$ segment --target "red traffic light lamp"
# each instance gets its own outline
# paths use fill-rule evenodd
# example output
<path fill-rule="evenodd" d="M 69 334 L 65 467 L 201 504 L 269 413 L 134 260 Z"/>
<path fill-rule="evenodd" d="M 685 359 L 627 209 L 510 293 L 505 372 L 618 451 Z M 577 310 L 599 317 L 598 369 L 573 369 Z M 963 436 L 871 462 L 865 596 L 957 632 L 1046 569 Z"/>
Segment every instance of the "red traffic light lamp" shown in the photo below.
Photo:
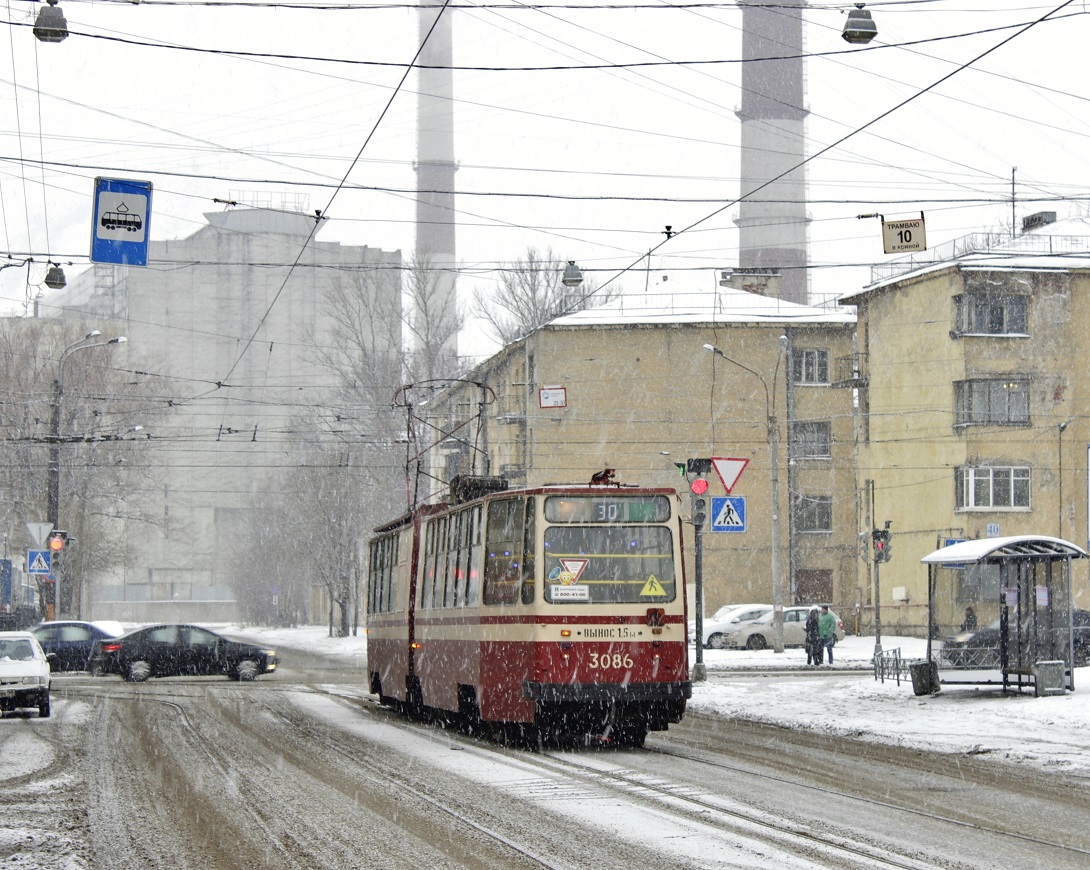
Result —
<path fill-rule="evenodd" d="M 690 487 L 691 492 L 695 495 L 703 495 L 707 493 L 709 486 L 708 479 L 701 477 L 697 477 L 691 482 Z"/>
<path fill-rule="evenodd" d="M 54 553 L 60 553 L 64 548 L 68 540 L 68 531 L 56 530 L 49 535 L 47 542 L 48 549 Z"/>

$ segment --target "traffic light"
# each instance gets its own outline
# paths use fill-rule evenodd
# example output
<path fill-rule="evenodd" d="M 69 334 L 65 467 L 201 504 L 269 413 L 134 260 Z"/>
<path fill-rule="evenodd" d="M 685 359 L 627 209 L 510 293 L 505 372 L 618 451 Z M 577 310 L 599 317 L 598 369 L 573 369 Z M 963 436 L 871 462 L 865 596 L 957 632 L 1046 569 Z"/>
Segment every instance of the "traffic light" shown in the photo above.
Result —
<path fill-rule="evenodd" d="M 701 477 L 697 477 L 690 483 L 691 507 L 691 520 L 695 527 L 702 529 L 707 520 L 707 494 L 709 486 L 708 479 Z"/>
<path fill-rule="evenodd" d="M 891 534 L 888 528 L 886 529 L 873 529 L 872 536 L 874 552 L 874 561 L 877 563 L 890 561 L 891 557 Z"/>
<path fill-rule="evenodd" d="M 60 553 L 65 547 L 68 541 L 68 532 L 61 530 L 55 530 L 49 534 L 47 542 L 48 549 L 54 553 Z"/>
<path fill-rule="evenodd" d="M 690 458 L 686 460 L 686 472 L 697 475 L 707 475 L 712 469 L 712 462 L 710 458 Z"/>

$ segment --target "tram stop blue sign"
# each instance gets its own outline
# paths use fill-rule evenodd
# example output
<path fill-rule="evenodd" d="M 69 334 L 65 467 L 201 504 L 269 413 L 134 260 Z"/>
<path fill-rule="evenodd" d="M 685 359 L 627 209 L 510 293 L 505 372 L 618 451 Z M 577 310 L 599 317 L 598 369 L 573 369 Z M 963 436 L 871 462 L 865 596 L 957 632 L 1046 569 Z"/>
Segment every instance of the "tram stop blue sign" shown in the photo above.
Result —
<path fill-rule="evenodd" d="M 147 266 L 151 207 L 152 184 L 148 182 L 97 177 L 95 183 L 90 261 L 97 263 L 109 263 L 136 266 Z"/>

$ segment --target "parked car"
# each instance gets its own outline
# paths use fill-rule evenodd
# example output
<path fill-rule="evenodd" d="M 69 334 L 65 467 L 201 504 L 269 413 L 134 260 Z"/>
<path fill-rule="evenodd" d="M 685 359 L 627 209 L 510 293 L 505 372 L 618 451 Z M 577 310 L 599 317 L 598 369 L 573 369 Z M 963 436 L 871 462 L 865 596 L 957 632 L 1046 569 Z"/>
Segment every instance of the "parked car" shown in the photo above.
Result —
<path fill-rule="evenodd" d="M 758 619 L 735 627 L 724 635 L 726 644 L 729 648 L 743 648 L 753 650 L 765 649 L 773 646 L 772 608 Z M 805 645 L 805 621 L 811 605 L 784 608 L 784 647 L 801 647 Z M 834 637 L 834 643 L 844 638 L 845 634 L 842 621 L 836 613 L 830 610 L 836 621 L 837 627 Z"/>
<path fill-rule="evenodd" d="M 805 624 L 812 605 L 788 607 L 784 609 L 784 647 L 805 647 Z M 836 628 L 834 636 L 834 645 L 846 636 L 842 620 L 834 611 L 829 610 L 836 620 Z"/>
<path fill-rule="evenodd" d="M 272 673 L 280 662 L 274 650 L 243 642 L 232 640 L 199 626 L 184 624 L 161 624 L 142 628 L 117 637 L 96 641 L 89 666 L 93 674 L 118 674 L 127 680 L 137 682 L 146 680 L 150 677 L 224 675 L 237 680 L 252 680 L 261 674 Z"/>
<path fill-rule="evenodd" d="M 772 612 L 772 606 L 767 604 L 745 604 L 741 605 L 729 605 L 719 609 L 714 616 L 703 621 L 703 644 L 705 648 L 716 649 L 723 649 L 727 648 L 726 635 L 741 625 L 757 619 Z M 691 636 L 695 639 L 696 629 L 694 621 L 691 626 Z"/>
<path fill-rule="evenodd" d="M 988 624 L 970 631 L 962 631 L 943 640 L 939 660 L 945 667 L 960 668 L 999 668 L 1001 664 L 999 652 L 1000 619 L 997 618 Z M 1090 663 L 1090 610 L 1073 610 L 1072 615 L 1072 638 L 1074 666 L 1080 667 Z"/>
<path fill-rule="evenodd" d="M 40 623 L 31 630 L 47 656 L 52 656 L 50 663 L 52 672 L 87 670 L 95 640 L 117 637 L 125 632 L 120 622 L 53 621 Z"/>
<path fill-rule="evenodd" d="M 27 631 L 0 632 L 0 714 L 24 708 L 37 708 L 39 717 L 50 717 L 50 666 L 45 654 L 34 635 Z"/>

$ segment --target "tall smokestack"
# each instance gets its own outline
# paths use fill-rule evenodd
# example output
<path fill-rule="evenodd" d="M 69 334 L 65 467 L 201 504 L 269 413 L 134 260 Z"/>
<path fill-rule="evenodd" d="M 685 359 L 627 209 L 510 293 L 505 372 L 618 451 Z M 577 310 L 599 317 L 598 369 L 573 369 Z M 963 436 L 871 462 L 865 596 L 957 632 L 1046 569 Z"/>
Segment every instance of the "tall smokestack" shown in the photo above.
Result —
<path fill-rule="evenodd" d="M 806 211 L 806 171 L 800 165 L 805 158 L 804 127 L 805 116 L 802 47 L 802 9 L 806 0 L 778 0 L 777 4 L 764 6 L 741 3 L 743 20 L 743 50 L 742 99 L 738 115 L 741 121 L 741 194 L 743 198 L 736 223 L 739 227 L 739 263 L 740 267 L 781 271 L 779 298 L 805 304 L 808 300 L 808 219 Z M 756 192 L 756 188 L 783 174 L 781 178 Z"/>
<path fill-rule="evenodd" d="M 418 59 L 422 68 L 418 72 L 418 119 L 416 235 L 416 261 L 430 266 L 442 300 L 433 309 L 456 314 L 455 177 L 457 166 L 454 157 L 453 128 L 453 63 L 451 10 L 444 11 L 438 0 L 423 0 L 427 5 L 420 13 L 420 40 L 428 39 Z M 442 350 L 443 354 L 457 355 L 456 332 Z"/>

